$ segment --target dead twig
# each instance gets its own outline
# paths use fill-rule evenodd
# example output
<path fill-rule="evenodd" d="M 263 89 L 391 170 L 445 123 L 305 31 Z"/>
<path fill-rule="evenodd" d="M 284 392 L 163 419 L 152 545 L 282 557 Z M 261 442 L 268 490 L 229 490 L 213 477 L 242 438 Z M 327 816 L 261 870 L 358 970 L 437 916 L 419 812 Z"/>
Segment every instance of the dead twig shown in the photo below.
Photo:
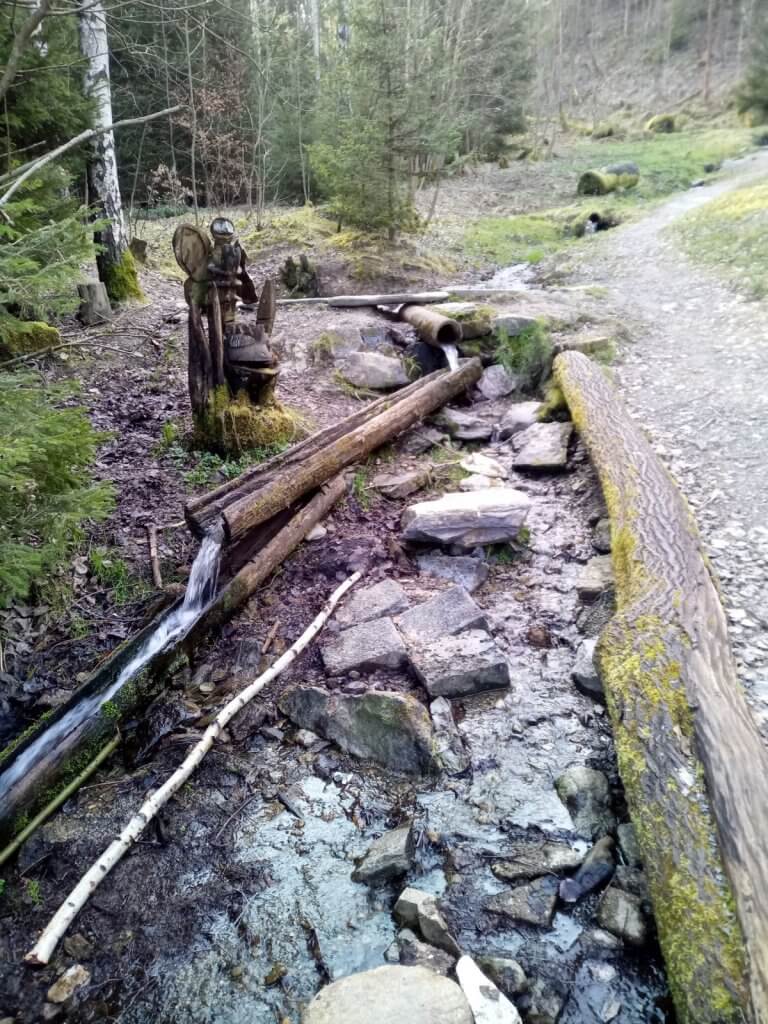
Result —
<path fill-rule="evenodd" d="M 261 648 L 261 654 L 263 655 L 267 653 L 276 635 L 280 620 L 276 619 L 267 634 Z"/>
<path fill-rule="evenodd" d="M 42 349 L 36 352 L 18 356 L 0 363 L 0 370 L 16 365 L 36 360 L 59 350 L 74 347 L 81 347 L 89 345 L 99 339 L 93 339 L 89 338 L 75 341 L 64 342 L 60 344 Z M 115 347 L 101 345 L 103 349 L 120 353 L 124 350 Z"/>
<path fill-rule="evenodd" d="M 158 553 L 157 534 L 157 529 L 155 525 L 150 523 L 146 525 L 146 530 L 148 538 L 149 553 L 153 582 L 157 589 L 162 589 L 163 584 Z"/>

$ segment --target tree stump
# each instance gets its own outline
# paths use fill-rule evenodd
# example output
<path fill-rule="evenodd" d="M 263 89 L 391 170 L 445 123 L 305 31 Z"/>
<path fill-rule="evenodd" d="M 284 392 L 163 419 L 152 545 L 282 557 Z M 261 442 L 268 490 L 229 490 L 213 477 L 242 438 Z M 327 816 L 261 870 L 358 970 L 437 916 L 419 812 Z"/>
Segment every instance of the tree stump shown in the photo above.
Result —
<path fill-rule="evenodd" d="M 77 286 L 78 294 L 81 300 L 78 313 L 78 317 L 84 326 L 91 326 L 105 323 L 112 319 L 112 310 L 105 284 L 99 281 L 92 281 Z"/>

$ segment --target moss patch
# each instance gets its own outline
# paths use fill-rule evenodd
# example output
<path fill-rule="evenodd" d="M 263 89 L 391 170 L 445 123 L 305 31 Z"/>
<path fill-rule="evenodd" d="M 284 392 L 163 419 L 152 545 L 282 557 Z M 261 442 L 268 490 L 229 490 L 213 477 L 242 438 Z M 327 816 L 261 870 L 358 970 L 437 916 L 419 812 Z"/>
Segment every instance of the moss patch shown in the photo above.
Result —
<path fill-rule="evenodd" d="M 195 442 L 201 446 L 225 454 L 241 454 L 251 450 L 287 445 L 297 439 L 303 432 L 298 415 L 274 399 L 263 406 L 253 406 L 245 392 L 239 392 L 235 398 L 230 397 L 226 386 L 220 386 L 211 396 L 208 407 L 202 416 L 196 417 L 195 428 Z"/>
<path fill-rule="evenodd" d="M 33 321 L 19 321 L 9 318 L 3 318 L 0 327 L 0 350 L 4 356 L 11 357 L 36 353 L 58 344 L 62 340 L 59 331 L 55 328 L 43 322 Z"/>
<path fill-rule="evenodd" d="M 140 286 L 134 257 L 130 250 L 126 250 L 119 261 L 115 263 L 100 260 L 100 268 L 103 280 L 110 300 L 114 302 L 121 302 L 133 299 L 140 300 L 144 298 Z"/>

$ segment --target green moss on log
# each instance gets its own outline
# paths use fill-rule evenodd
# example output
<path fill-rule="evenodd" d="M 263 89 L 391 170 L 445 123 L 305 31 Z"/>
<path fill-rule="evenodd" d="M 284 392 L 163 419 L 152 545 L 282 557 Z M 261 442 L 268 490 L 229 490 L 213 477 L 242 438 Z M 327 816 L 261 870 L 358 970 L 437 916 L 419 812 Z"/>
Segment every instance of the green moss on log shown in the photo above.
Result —
<path fill-rule="evenodd" d="M 126 250 L 117 263 L 101 261 L 100 266 L 101 275 L 111 301 L 119 303 L 133 299 L 140 300 L 144 298 L 140 285 L 134 257 L 130 250 Z"/>
<path fill-rule="evenodd" d="M 659 114 L 650 118 L 644 126 L 646 131 L 656 134 L 670 134 L 674 132 L 676 127 L 675 116 L 672 114 Z"/>
<path fill-rule="evenodd" d="M 195 418 L 195 442 L 202 447 L 224 454 L 241 454 L 250 450 L 291 443 L 303 432 L 297 414 L 274 399 L 262 405 L 251 404 L 246 391 L 241 391 L 232 399 L 225 384 L 214 390 L 203 413 Z"/>
<path fill-rule="evenodd" d="M 59 331 L 55 328 L 43 322 L 33 321 L 20 321 L 9 318 L 3 318 L 0 328 L 0 349 L 3 355 L 10 357 L 32 354 L 45 350 L 59 343 L 61 339 Z"/>
<path fill-rule="evenodd" d="M 589 170 L 583 173 L 579 180 L 577 190 L 579 195 L 604 195 L 622 189 L 629 189 L 635 187 L 639 180 L 639 172 L 637 166 L 631 163 L 609 165 L 599 169 Z"/>

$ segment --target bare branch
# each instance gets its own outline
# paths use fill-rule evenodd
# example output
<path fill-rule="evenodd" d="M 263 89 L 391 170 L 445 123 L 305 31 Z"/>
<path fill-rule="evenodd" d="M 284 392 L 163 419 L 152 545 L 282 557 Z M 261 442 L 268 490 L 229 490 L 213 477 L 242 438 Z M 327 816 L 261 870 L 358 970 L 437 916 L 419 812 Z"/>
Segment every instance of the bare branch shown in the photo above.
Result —
<path fill-rule="evenodd" d="M 52 0 L 40 0 L 39 5 L 31 11 L 29 15 L 14 38 L 10 53 L 0 81 L 0 100 L 4 97 L 13 82 L 20 59 L 31 37 L 40 25 L 50 8 Z"/>

